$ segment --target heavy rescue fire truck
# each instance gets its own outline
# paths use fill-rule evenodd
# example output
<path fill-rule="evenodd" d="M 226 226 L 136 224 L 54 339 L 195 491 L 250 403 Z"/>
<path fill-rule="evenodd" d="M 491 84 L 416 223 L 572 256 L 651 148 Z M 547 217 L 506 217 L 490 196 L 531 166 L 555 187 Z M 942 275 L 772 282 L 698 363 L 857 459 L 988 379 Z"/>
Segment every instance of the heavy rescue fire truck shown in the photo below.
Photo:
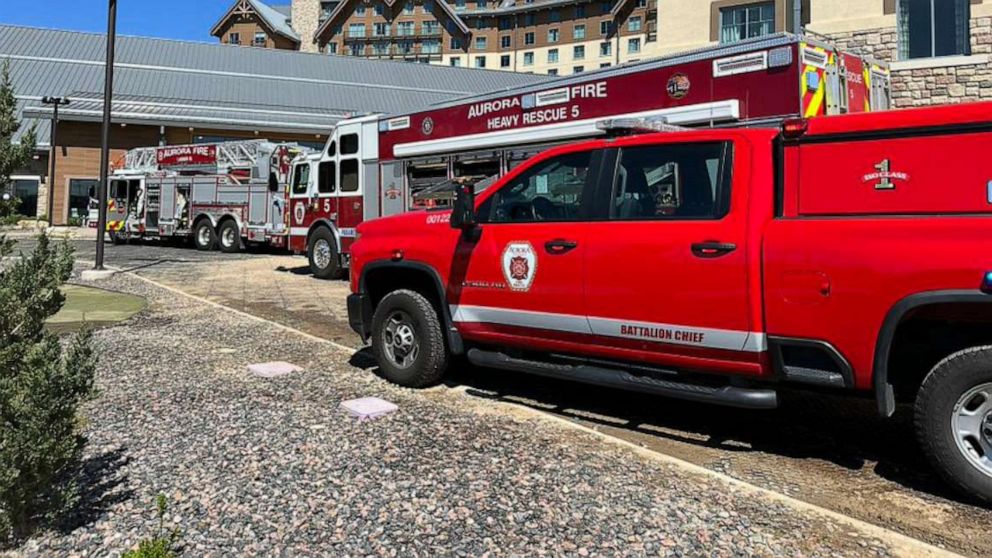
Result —
<path fill-rule="evenodd" d="M 285 225 L 287 183 L 294 158 L 307 156 L 312 151 L 294 144 L 276 144 L 261 139 L 218 143 L 141 148 L 129 150 L 114 172 L 108 185 L 107 229 L 111 240 L 116 243 L 133 238 L 191 238 L 198 249 L 209 250 L 217 247 L 226 252 L 238 252 L 247 243 L 264 243 L 279 247 L 286 247 L 290 228 Z M 96 223 L 95 208 L 91 210 L 90 224 Z"/>
<path fill-rule="evenodd" d="M 543 150 L 572 140 L 604 136 L 596 122 L 605 118 L 632 117 L 659 117 L 674 125 L 708 127 L 755 127 L 776 125 L 785 119 L 883 110 L 889 107 L 889 73 L 885 66 L 810 39 L 781 34 L 567 77 L 550 82 L 450 101 L 413 114 L 362 117 L 339 122 L 321 155 L 296 164 L 290 194 L 290 249 L 297 253 L 307 252 L 314 275 L 324 278 L 337 276 L 347 264 L 356 226 L 366 220 L 445 203 L 438 190 L 444 190 L 452 179 L 467 176 L 501 176 Z"/>

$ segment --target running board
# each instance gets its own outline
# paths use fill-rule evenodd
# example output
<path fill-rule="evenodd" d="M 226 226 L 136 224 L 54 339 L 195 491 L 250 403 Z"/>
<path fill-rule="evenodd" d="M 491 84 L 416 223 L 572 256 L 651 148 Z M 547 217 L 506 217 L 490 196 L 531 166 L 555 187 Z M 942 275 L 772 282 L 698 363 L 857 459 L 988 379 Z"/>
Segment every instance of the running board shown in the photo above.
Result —
<path fill-rule="evenodd" d="M 757 409 L 772 409 L 777 407 L 777 394 L 776 390 L 725 386 L 718 387 L 697 385 L 645 376 L 639 376 L 620 369 L 607 368 L 588 364 L 559 364 L 511 357 L 503 353 L 470 349 L 467 354 L 469 361 L 475 365 L 532 374 L 588 384 L 700 402 L 705 402 L 740 408 Z"/>

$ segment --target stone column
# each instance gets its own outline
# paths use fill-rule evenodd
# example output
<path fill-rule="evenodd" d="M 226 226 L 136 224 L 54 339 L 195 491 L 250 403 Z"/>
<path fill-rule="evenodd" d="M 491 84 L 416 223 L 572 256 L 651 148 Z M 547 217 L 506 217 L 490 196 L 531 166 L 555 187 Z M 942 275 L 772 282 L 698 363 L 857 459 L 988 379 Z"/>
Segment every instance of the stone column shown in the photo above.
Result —
<path fill-rule="evenodd" d="M 301 39 L 300 51 L 305 52 L 318 52 L 318 47 L 314 40 L 314 36 L 320 24 L 321 4 L 319 0 L 292 0 L 292 25 L 295 31 L 300 35 Z"/>

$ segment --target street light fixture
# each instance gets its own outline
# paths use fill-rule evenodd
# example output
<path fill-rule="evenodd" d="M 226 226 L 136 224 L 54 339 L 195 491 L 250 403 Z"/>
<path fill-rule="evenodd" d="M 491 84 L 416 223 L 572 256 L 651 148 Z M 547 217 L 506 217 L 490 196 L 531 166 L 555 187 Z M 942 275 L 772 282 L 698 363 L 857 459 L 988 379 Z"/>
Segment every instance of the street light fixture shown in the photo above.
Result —
<path fill-rule="evenodd" d="M 62 105 L 68 105 L 71 103 L 70 99 L 63 97 L 54 97 L 46 96 L 42 98 L 42 105 L 49 105 L 53 107 L 49 146 L 49 171 L 47 199 L 47 213 L 49 226 L 54 226 L 54 198 L 56 161 L 57 137 L 57 133 L 59 117 L 59 107 Z"/>
<path fill-rule="evenodd" d="M 109 169 L 109 151 L 113 89 L 113 84 L 115 49 L 117 0 L 108 0 L 108 27 L 106 43 L 105 76 L 101 152 L 100 175 L 100 181 L 98 185 L 98 216 L 95 263 L 94 270 L 99 271 L 104 271 L 104 239 L 106 230 L 107 214 L 107 192 Z"/>

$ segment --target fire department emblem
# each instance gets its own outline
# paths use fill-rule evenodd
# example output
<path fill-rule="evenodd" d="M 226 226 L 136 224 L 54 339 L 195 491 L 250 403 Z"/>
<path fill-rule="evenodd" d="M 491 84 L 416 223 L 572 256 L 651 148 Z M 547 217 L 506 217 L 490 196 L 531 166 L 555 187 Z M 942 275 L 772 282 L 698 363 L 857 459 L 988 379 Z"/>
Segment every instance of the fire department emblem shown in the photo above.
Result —
<path fill-rule="evenodd" d="M 305 204 L 302 202 L 297 202 L 294 207 L 294 219 L 296 224 L 301 225 L 303 224 L 305 216 Z"/>
<path fill-rule="evenodd" d="M 422 122 L 421 129 L 423 135 L 428 136 L 432 134 L 434 130 L 435 125 L 432 118 L 428 116 L 424 118 Z"/>
<path fill-rule="evenodd" d="M 666 86 L 667 93 L 674 99 L 682 99 L 687 96 L 691 87 L 691 83 L 688 77 L 682 73 L 677 73 L 670 77 Z"/>
<path fill-rule="evenodd" d="M 502 268 L 506 281 L 512 290 L 525 292 L 531 289 L 537 270 L 537 256 L 530 242 L 511 242 L 506 247 L 502 256 Z"/>

